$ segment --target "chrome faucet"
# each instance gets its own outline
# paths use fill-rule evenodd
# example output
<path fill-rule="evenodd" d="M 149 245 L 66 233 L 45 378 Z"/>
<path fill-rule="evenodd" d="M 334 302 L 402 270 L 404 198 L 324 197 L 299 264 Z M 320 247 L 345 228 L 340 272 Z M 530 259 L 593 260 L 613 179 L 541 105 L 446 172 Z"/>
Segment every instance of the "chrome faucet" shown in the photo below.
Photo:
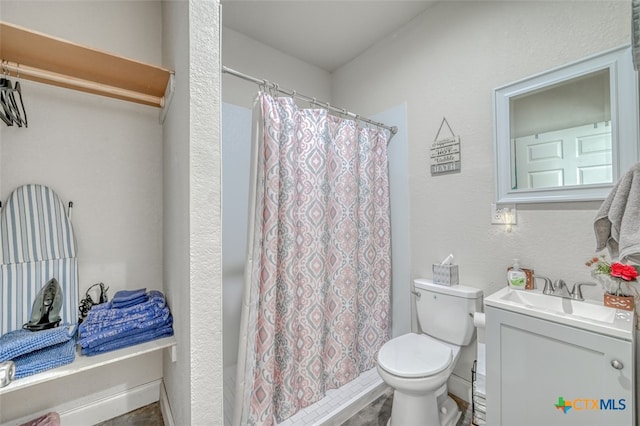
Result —
<path fill-rule="evenodd" d="M 553 286 L 552 281 L 548 278 L 543 276 L 535 275 L 534 274 L 534 278 L 540 279 L 544 280 L 545 285 L 544 283 L 543 293 L 548 295 L 553 293 Z"/>
<path fill-rule="evenodd" d="M 570 292 L 565 281 L 560 279 L 553 282 L 549 279 L 545 277 L 540 276 L 537 278 L 543 279 L 545 283 L 543 290 L 543 294 L 583 301 L 584 299 L 582 292 L 582 286 L 595 286 L 596 284 L 592 282 L 581 282 L 575 283 Z"/>
<path fill-rule="evenodd" d="M 561 279 L 557 279 L 553 284 L 552 289 L 553 290 L 552 295 L 561 297 L 566 298 L 572 298 L 571 294 L 567 286 L 565 281 Z"/>
<path fill-rule="evenodd" d="M 584 300 L 584 298 L 582 294 L 582 286 L 586 285 L 587 286 L 596 286 L 596 283 L 592 282 L 577 282 L 579 283 L 575 283 L 572 289 L 571 294 L 572 299 L 578 300 L 580 301 Z"/>

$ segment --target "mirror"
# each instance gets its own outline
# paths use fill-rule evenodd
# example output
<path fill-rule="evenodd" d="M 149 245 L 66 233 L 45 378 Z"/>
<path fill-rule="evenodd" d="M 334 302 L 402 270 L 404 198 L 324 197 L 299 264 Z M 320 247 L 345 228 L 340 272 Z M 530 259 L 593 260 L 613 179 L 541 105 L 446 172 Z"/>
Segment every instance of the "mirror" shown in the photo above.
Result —
<path fill-rule="evenodd" d="M 638 79 L 633 67 L 630 47 L 616 49 L 498 88 L 494 90 L 494 124 L 497 202 L 512 203 L 603 200 L 619 177 L 638 160 Z"/>

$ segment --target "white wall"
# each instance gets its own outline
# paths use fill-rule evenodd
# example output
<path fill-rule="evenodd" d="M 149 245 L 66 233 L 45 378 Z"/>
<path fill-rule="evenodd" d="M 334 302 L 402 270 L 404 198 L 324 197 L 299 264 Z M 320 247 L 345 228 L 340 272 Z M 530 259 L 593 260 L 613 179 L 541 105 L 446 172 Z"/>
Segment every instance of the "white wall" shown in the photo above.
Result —
<path fill-rule="evenodd" d="M 74 201 L 73 220 L 78 246 L 79 278 L 81 295 L 93 283 L 101 281 L 110 287 L 109 297 L 122 288 L 162 289 L 162 127 L 158 122 L 158 109 L 22 80 L 24 100 L 29 120 L 29 128 L 1 127 L 0 199 L 4 201 L 15 187 L 28 183 L 41 183 L 52 187 L 65 202 Z M 161 10 L 159 2 L 142 1 L 124 2 L 12 1 L 2 0 L 2 20 L 69 40 L 151 63 L 161 63 Z M 115 367 L 106 367 L 99 372 L 68 377 L 54 385 L 46 384 L 4 395 L 0 400 L 0 422 L 88 395 L 101 388 L 96 380 L 103 378 L 104 386 L 115 393 L 162 377 L 161 353 L 135 359 L 123 373 Z M 117 378 L 127 386 L 115 385 Z"/>
<path fill-rule="evenodd" d="M 490 224 L 490 203 L 494 201 L 494 178 L 491 93 L 494 88 L 607 49 L 629 42 L 630 10 L 628 2 L 571 2 L 567 1 L 549 2 L 529 1 L 513 2 L 457 1 L 438 3 L 398 32 L 334 73 L 332 81 L 332 101 L 363 114 L 375 112 L 406 101 L 408 112 L 411 245 L 411 277 L 432 277 L 431 264 L 453 253 L 460 268 L 460 284 L 480 287 L 488 295 L 505 285 L 505 272 L 514 257 L 520 258 L 522 266 L 534 269 L 537 273 L 570 281 L 589 280 L 589 273 L 583 262 L 594 253 L 595 243 L 592 220 L 600 203 L 518 205 L 518 223 L 509 234 L 502 227 Z M 444 116 L 461 139 L 462 173 L 431 177 L 429 170 L 429 149 Z M 469 369 L 473 354 L 468 352 L 455 374 L 470 378 Z M 591 288 L 584 295 L 597 299 L 602 297 L 602 290 Z"/>
<path fill-rule="evenodd" d="M 270 47 L 229 28 L 222 27 L 222 61 L 223 65 L 245 74 L 279 84 L 283 88 L 289 90 L 295 90 L 299 93 L 313 97 L 323 101 L 330 101 L 330 74 L 326 71 Z M 258 86 L 254 83 L 249 82 L 224 73 L 222 83 L 224 101 L 236 105 L 251 108 L 255 96 L 258 91 Z"/>
<path fill-rule="evenodd" d="M 174 365 L 165 359 L 164 378 L 171 407 L 176 425 L 195 425 L 222 424 L 223 415 L 222 396 L 222 285 L 221 228 L 220 99 L 219 5 L 217 1 L 191 0 L 187 2 L 163 2 L 163 57 L 165 64 L 176 71 L 176 93 L 164 127 L 164 184 L 165 288 L 168 297 L 173 303 L 174 316 L 181 320 L 174 324 L 177 341 L 177 361 Z"/>

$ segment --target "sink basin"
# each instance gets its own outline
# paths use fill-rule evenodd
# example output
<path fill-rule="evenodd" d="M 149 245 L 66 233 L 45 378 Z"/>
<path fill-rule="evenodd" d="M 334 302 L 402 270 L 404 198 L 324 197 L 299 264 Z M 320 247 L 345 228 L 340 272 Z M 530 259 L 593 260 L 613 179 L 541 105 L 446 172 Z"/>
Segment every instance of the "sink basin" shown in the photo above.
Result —
<path fill-rule="evenodd" d="M 504 288 L 485 298 L 485 304 L 491 306 L 567 325 L 626 339 L 631 339 L 633 328 L 633 316 L 632 312 L 607 307 L 600 303 L 590 300 L 580 301 L 543 294 L 538 290 L 515 290 L 508 288 Z"/>
<path fill-rule="evenodd" d="M 616 310 L 605 306 L 585 301 L 580 301 L 547 295 L 540 293 L 517 291 L 511 291 L 504 294 L 503 300 L 528 306 L 535 309 L 548 310 L 563 315 L 573 315 L 590 319 L 611 323 L 615 321 Z"/>

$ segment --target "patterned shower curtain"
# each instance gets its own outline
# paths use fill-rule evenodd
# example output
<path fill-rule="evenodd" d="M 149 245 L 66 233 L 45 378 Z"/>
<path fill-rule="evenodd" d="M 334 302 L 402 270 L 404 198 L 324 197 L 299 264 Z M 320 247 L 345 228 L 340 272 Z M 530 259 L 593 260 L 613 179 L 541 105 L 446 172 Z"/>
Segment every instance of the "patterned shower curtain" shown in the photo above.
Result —
<path fill-rule="evenodd" d="M 269 425 L 280 422 L 324 397 L 326 390 L 340 387 L 374 366 L 377 351 L 390 335 L 391 238 L 387 154 L 387 135 L 384 130 L 359 127 L 357 122 L 329 115 L 325 109 L 301 109 L 288 97 L 275 98 L 262 92 L 257 101 L 254 119 L 254 179 L 252 193 L 255 197 L 249 233 L 249 257 L 245 274 L 245 289 L 242 325 L 246 340 L 241 346 L 234 423 L 244 425 Z"/>

